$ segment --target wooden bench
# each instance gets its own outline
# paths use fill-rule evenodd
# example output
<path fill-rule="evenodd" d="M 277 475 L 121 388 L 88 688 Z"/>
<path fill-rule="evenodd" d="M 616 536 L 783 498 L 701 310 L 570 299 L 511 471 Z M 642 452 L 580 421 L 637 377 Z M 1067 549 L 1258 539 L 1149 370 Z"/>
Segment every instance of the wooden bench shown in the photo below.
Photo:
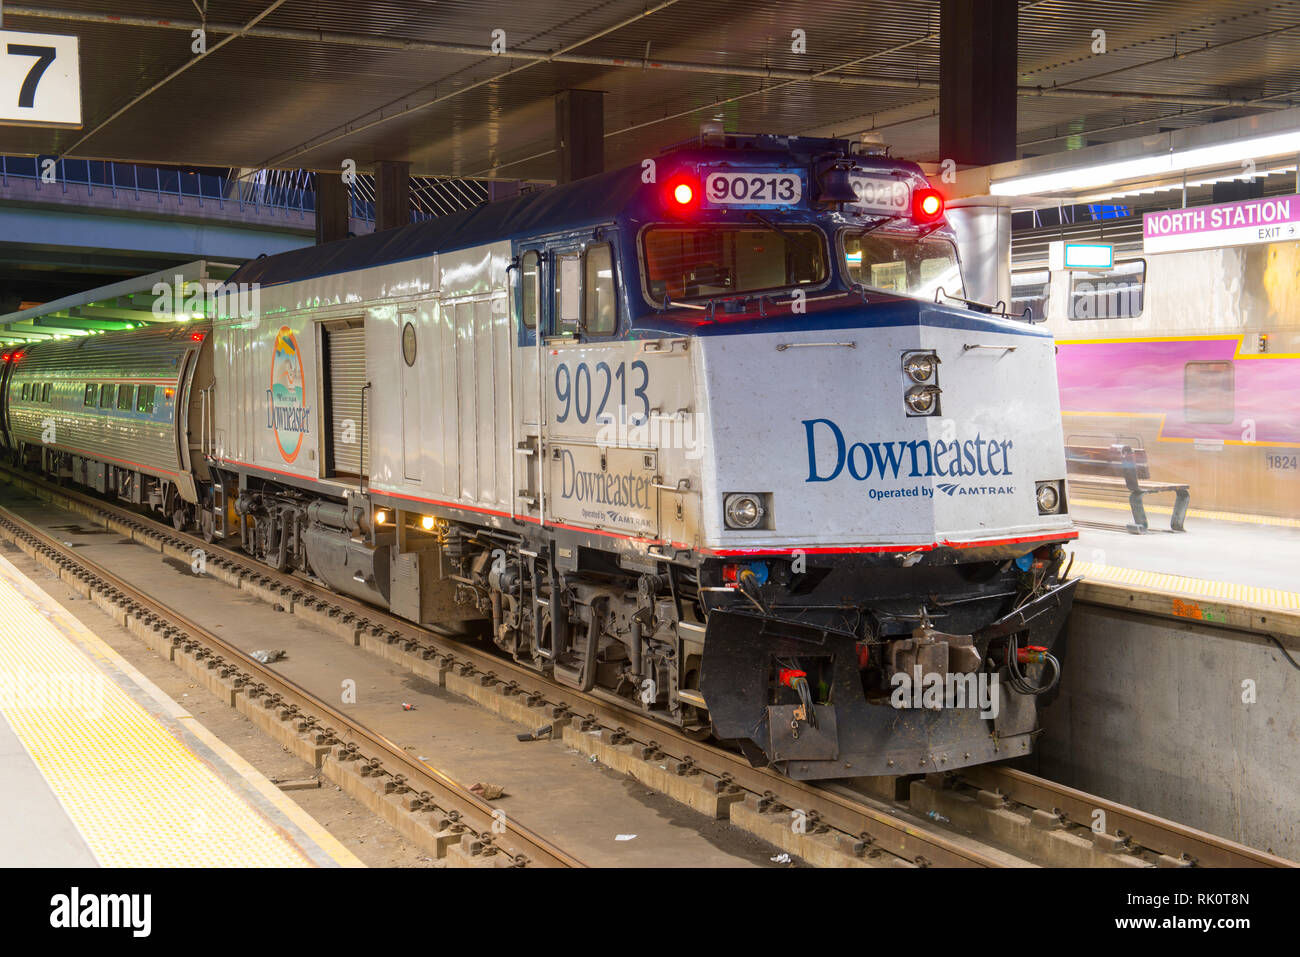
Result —
<path fill-rule="evenodd" d="M 1141 534 L 1150 530 L 1142 498 L 1149 494 L 1173 492 L 1176 496 L 1170 524 L 1171 531 L 1184 532 L 1184 521 L 1190 498 L 1188 484 L 1157 482 L 1151 481 L 1146 450 L 1121 444 L 1115 444 L 1108 447 L 1067 446 L 1067 475 L 1070 486 L 1085 485 L 1108 488 L 1125 488 L 1129 494 L 1129 502 L 1134 521 L 1125 528 L 1133 534 Z"/>

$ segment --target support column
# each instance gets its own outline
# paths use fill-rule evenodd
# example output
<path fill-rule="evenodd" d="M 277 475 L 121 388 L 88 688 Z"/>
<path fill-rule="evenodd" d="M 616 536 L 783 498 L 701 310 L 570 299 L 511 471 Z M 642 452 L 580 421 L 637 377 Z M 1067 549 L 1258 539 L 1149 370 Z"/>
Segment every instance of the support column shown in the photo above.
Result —
<path fill-rule="evenodd" d="M 587 90 L 565 90 L 556 94 L 555 148 L 558 154 L 557 182 L 562 184 L 593 175 L 604 171 L 603 92 Z"/>
<path fill-rule="evenodd" d="M 317 172 L 316 177 L 316 244 L 319 245 L 347 238 L 349 230 L 349 189 L 343 182 L 341 174 Z"/>
<path fill-rule="evenodd" d="M 952 159 L 960 166 L 982 166 L 1016 159 L 1018 19 L 1017 0 L 940 0 L 940 151 L 942 159 Z"/>
<path fill-rule="evenodd" d="M 376 232 L 407 225 L 410 221 L 410 162 L 380 161 L 375 164 L 376 190 Z"/>

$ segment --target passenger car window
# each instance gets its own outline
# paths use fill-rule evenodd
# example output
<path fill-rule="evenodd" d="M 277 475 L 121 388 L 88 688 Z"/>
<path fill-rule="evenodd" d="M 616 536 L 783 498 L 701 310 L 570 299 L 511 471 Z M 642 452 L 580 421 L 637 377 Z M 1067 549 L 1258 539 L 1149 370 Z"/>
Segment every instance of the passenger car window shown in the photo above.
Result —
<path fill-rule="evenodd" d="M 1046 270 L 1028 270 L 1011 273 L 1011 314 L 1019 316 L 1027 307 L 1030 311 L 1029 319 L 1036 322 L 1045 319 L 1050 291 L 1050 272 Z"/>
<path fill-rule="evenodd" d="M 27 383 L 23 383 L 21 389 L 21 398 L 26 401 L 29 397 L 30 385 Z"/>
<path fill-rule="evenodd" d="M 608 242 L 589 246 L 585 255 L 584 291 L 585 295 L 584 314 L 584 325 L 587 332 L 596 335 L 609 335 L 615 332 L 617 321 L 617 304 L 611 246 Z"/>
<path fill-rule="evenodd" d="M 1195 361 L 1186 363 L 1184 373 L 1184 417 L 1188 423 L 1231 424 L 1235 418 L 1235 380 L 1233 362 L 1221 361 Z"/>
<path fill-rule="evenodd" d="M 540 282 L 540 259 L 537 251 L 528 251 L 523 255 L 521 263 L 521 317 L 524 327 L 528 329 L 535 329 L 538 321 Z"/>
<path fill-rule="evenodd" d="M 90 407 L 95 404 L 98 391 L 97 386 L 92 383 L 86 385 L 84 392 L 83 406 Z"/>
<path fill-rule="evenodd" d="M 100 387 L 100 393 L 99 404 L 101 408 L 111 408 L 114 402 L 115 386 L 111 384 L 105 384 Z"/>
<path fill-rule="evenodd" d="M 136 407 L 136 411 L 141 413 L 152 414 L 154 409 L 156 386 L 152 385 L 142 385 L 137 389 Z"/>
<path fill-rule="evenodd" d="M 133 402 L 135 387 L 131 385 L 122 385 L 118 387 L 117 402 L 117 408 L 120 410 L 130 410 Z"/>
<path fill-rule="evenodd" d="M 1133 318 L 1140 315 L 1143 309 L 1146 263 L 1144 259 L 1117 263 L 1113 269 L 1092 271 L 1078 270 L 1070 272 L 1070 288 L 1069 319 L 1074 320 L 1086 320 L 1116 318 Z"/>
<path fill-rule="evenodd" d="M 49 404 L 51 391 L 51 383 L 46 382 L 42 386 L 41 402 Z"/>

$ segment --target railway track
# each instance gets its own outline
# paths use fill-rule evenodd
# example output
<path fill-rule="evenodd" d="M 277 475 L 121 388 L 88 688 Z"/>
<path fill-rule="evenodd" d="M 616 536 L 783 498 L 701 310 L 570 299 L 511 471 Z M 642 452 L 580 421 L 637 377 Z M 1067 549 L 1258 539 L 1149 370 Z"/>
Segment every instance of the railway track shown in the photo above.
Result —
<path fill-rule="evenodd" d="M 355 764 L 364 776 L 383 778 L 387 792 L 405 796 L 410 810 L 437 823 L 438 830 L 462 844 L 473 844 L 473 853 L 491 858 L 499 854 L 510 866 L 583 867 L 583 862 L 543 837 L 498 813 L 494 807 L 438 770 L 406 753 L 402 748 L 250 656 L 174 608 L 164 604 L 7 509 L 0 507 L 0 528 L 10 537 L 72 572 L 91 592 L 100 592 L 127 609 L 133 617 L 149 621 L 175 645 L 183 645 L 238 692 L 292 724 L 298 733 L 309 735 L 317 746 L 331 750 L 337 761 Z"/>
<path fill-rule="evenodd" d="M 880 866 L 1004 867 L 1054 863 L 1038 832 L 1058 832 L 1072 839 L 1072 862 L 1078 863 L 1081 840 L 1097 859 L 1134 866 L 1296 866 L 1287 860 L 1008 768 L 989 766 L 928 778 L 921 785 L 944 800 L 965 802 L 991 820 L 999 814 L 1025 818 L 1035 841 L 1008 840 L 999 829 L 964 820 L 951 829 L 941 825 L 954 818 L 932 808 L 900 808 L 897 803 L 841 783 L 795 781 L 767 769 L 753 769 L 742 756 L 625 709 L 602 693 L 584 693 L 555 683 L 536 672 L 435 629 L 417 626 L 297 576 L 278 572 L 242 554 L 174 530 L 130 510 L 2 466 L 0 478 L 178 558 L 201 550 L 211 571 L 271 601 L 277 599 L 355 633 L 357 642 L 424 674 L 432 667 L 480 703 L 534 727 L 549 725 L 552 734 L 710 814 L 747 818 L 751 830 L 815 863 L 861 863 Z M 457 813 L 478 839 L 522 862 L 570 866 L 578 863 L 533 834 L 510 832 L 514 846 L 492 833 L 492 807 L 382 739 L 371 744 L 379 761 L 393 761 L 405 781 L 439 780 L 421 791 L 466 809 Z M 213 635 L 217 653 L 268 686 L 283 679 Z M 68 562 L 82 563 L 81 557 L 14 515 L 6 515 L 4 524 L 17 523 Z M 321 702 L 320 721 L 363 737 L 364 729 L 351 729 L 347 717 Z M 137 594 L 130 599 L 166 618 L 167 610 L 150 597 Z M 1111 822 L 1100 834 L 1091 829 L 1098 808 Z M 296 701 L 309 695 L 294 686 L 276 694 Z"/>

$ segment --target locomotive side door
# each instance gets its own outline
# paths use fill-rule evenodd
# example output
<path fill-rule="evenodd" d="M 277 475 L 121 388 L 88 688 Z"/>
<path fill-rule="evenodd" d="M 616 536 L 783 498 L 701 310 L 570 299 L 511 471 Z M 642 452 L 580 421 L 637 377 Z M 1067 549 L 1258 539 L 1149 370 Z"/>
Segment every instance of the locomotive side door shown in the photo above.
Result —
<path fill-rule="evenodd" d="M 511 283 L 512 297 L 511 319 L 515 326 L 513 340 L 516 344 L 516 412 L 513 473 L 515 481 L 515 507 L 519 514 L 540 517 L 542 492 L 539 470 L 542 452 L 542 417 L 539 410 L 544 407 L 538 374 L 539 358 L 538 329 L 545 329 L 549 318 L 549 307 L 543 295 L 546 253 L 540 244 L 529 244 L 520 248 Z"/>
<path fill-rule="evenodd" d="M 658 449 L 649 392 L 649 366 L 638 354 L 639 343 L 627 340 L 627 319 L 618 294 L 620 284 L 617 230 L 611 226 L 566 237 L 549 249 L 549 281 L 545 296 L 552 314 L 543 342 L 541 370 L 546 437 L 543 478 L 546 490 L 546 517 L 558 524 L 589 528 L 612 537 L 651 540 L 658 538 L 660 517 L 657 490 Z"/>

